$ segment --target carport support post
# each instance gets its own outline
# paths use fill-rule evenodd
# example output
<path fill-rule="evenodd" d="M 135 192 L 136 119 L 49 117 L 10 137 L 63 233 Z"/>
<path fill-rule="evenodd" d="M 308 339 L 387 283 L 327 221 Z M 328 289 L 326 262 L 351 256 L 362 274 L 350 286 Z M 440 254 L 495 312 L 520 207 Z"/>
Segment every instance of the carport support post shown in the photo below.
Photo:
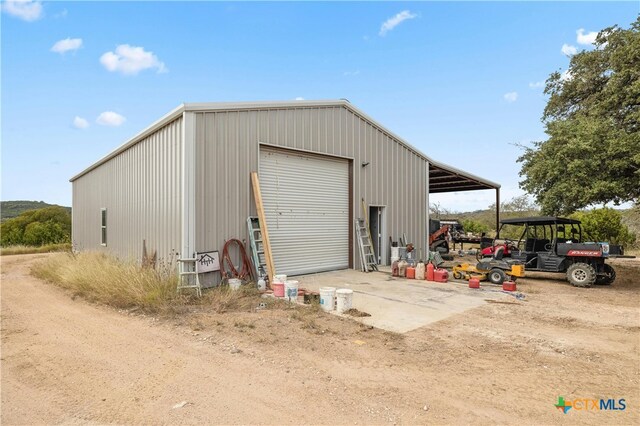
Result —
<path fill-rule="evenodd" d="M 499 230 L 500 224 L 500 189 L 496 187 L 496 235 Z"/>
<path fill-rule="evenodd" d="M 429 262 L 430 257 L 429 248 L 430 250 L 429 244 L 430 222 L 429 196 L 429 181 L 430 165 L 428 161 L 426 161 L 426 185 L 425 189 L 426 193 L 426 232 L 424 232 L 425 261 L 425 264 Z"/>

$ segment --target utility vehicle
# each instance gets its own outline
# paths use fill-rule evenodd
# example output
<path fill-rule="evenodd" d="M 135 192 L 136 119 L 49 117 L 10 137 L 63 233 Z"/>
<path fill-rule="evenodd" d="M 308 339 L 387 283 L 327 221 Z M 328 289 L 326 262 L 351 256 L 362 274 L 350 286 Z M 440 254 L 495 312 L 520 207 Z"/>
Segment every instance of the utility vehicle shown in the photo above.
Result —
<path fill-rule="evenodd" d="M 590 287 L 594 284 L 608 285 L 614 282 L 616 275 L 614 268 L 605 262 L 607 258 L 618 257 L 625 257 L 622 246 L 595 241 L 587 242 L 583 239 L 583 231 L 579 220 L 557 217 L 546 216 L 502 220 L 496 238 L 491 246 L 483 249 L 481 253 L 483 257 L 491 257 L 498 248 L 502 249 L 504 258 L 509 257 L 522 263 L 527 271 L 533 271 L 566 273 L 567 280 L 574 286 L 583 287 Z"/>

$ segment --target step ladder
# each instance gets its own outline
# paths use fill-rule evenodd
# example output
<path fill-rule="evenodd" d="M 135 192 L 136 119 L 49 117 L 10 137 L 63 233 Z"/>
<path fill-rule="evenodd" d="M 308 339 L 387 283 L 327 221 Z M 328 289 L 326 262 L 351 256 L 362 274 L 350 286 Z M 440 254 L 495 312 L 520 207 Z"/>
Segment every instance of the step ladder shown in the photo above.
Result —
<path fill-rule="evenodd" d="M 247 218 L 247 224 L 249 236 L 252 261 L 254 266 L 256 280 L 267 275 L 267 267 L 266 258 L 260 225 L 259 218 L 251 216 Z"/>
<path fill-rule="evenodd" d="M 364 219 L 362 217 L 355 220 L 356 235 L 358 242 L 362 271 L 367 272 L 378 271 L 378 268 L 369 230 Z"/>
<path fill-rule="evenodd" d="M 194 258 L 184 258 L 178 259 L 179 265 L 179 281 L 177 291 L 179 293 L 184 289 L 195 289 L 196 295 L 201 298 L 202 292 L 202 287 L 199 279 L 198 262 L 198 257 L 196 253 Z"/>

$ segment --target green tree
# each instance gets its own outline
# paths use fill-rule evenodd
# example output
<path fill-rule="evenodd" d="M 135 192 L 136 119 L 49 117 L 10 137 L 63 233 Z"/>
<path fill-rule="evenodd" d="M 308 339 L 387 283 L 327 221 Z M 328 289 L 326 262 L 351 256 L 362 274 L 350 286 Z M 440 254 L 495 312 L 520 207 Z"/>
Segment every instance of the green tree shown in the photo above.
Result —
<path fill-rule="evenodd" d="M 471 219 L 466 219 L 461 221 L 461 223 L 465 232 L 470 232 L 474 234 L 480 235 L 480 234 L 488 232 L 490 229 L 490 227 L 478 221 Z"/>
<path fill-rule="evenodd" d="M 582 239 L 593 239 L 598 242 L 609 242 L 613 244 L 632 245 L 635 241 L 635 237 L 628 227 L 622 223 L 622 214 L 613 208 L 603 208 L 576 212 L 570 216 L 582 222 L 583 232 L 587 234 Z"/>
<path fill-rule="evenodd" d="M 568 73 L 553 72 L 547 80 L 545 93 L 550 96 L 542 118 L 548 137 L 546 141 L 534 142 L 532 147 L 524 147 L 524 154 L 517 159 L 522 165 L 520 186 L 534 196 L 545 214 L 566 214 L 587 206 L 612 202 L 616 205 L 629 201 L 637 202 L 640 196 L 640 16 L 627 30 L 615 26 L 602 30 L 597 37 L 594 50 L 581 52 L 571 57 Z"/>
<path fill-rule="evenodd" d="M 12 219 L 7 220 L 3 222 L 0 228 L 0 245 L 4 246 L 13 245 L 36 245 L 53 244 L 70 242 L 71 228 L 71 216 L 65 208 L 61 207 L 50 207 L 42 209 L 27 211 Z"/>

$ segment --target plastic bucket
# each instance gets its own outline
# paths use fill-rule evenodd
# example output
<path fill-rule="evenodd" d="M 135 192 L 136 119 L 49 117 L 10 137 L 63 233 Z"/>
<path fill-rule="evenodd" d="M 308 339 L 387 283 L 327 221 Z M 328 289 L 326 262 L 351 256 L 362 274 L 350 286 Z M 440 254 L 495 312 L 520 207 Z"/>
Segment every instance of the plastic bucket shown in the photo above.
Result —
<path fill-rule="evenodd" d="M 243 282 L 239 279 L 235 278 L 231 278 L 228 280 L 229 288 L 232 290 L 238 290 L 240 287 L 242 283 Z"/>
<path fill-rule="evenodd" d="M 395 261 L 399 261 L 400 257 L 400 252 L 399 247 L 391 247 L 391 263 L 394 263 Z"/>
<path fill-rule="evenodd" d="M 286 281 L 284 287 L 284 295 L 285 299 L 291 302 L 292 300 L 293 302 L 297 301 L 298 293 L 298 281 Z"/>
<path fill-rule="evenodd" d="M 336 292 L 337 303 L 335 304 L 337 305 L 336 309 L 338 313 L 343 313 L 352 308 L 353 290 L 347 289 L 338 289 Z"/>
<path fill-rule="evenodd" d="M 322 309 L 326 311 L 330 311 L 334 310 L 335 302 L 336 288 L 332 287 L 322 287 L 319 289 L 320 297 L 320 305 Z"/>
<path fill-rule="evenodd" d="M 282 274 L 280 275 L 274 275 L 273 278 L 274 283 L 282 283 L 284 284 L 287 280 L 287 275 Z"/>
<path fill-rule="evenodd" d="M 272 283 L 273 295 L 276 297 L 284 297 L 285 293 L 284 294 L 284 289 L 285 283 L 275 282 L 275 279 L 273 285 Z"/>

